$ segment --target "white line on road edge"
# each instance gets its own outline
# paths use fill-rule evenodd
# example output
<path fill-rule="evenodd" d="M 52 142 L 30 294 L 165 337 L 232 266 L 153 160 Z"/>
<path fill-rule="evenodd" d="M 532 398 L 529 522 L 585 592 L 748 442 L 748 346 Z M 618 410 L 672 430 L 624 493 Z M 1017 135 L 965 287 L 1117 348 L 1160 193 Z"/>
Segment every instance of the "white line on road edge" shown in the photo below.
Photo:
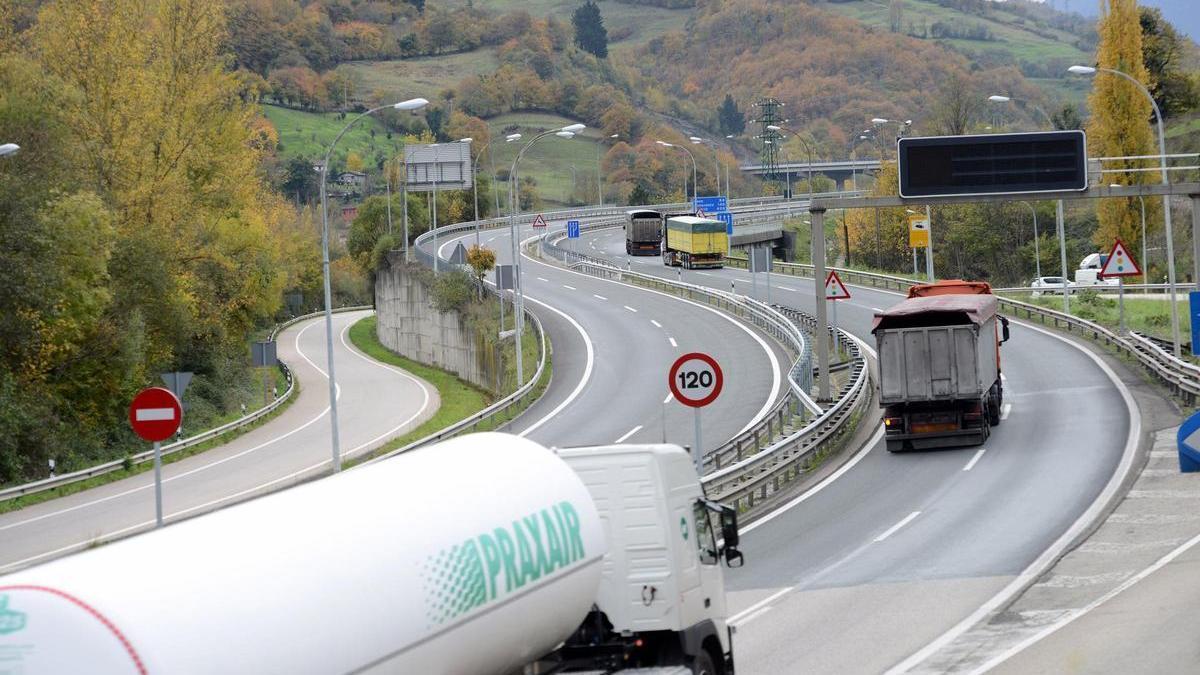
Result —
<path fill-rule="evenodd" d="M 994 668 L 1010 658 L 1104 604 L 1168 564 L 1200 543 L 1200 535 L 1197 535 L 1170 552 L 1151 565 L 1108 592 L 1085 607 L 1074 610 L 1036 634 L 1003 652 L 970 673 L 973 675 L 983 673 Z"/>
<path fill-rule="evenodd" d="M 543 277 L 537 277 L 537 279 L 544 282 L 548 282 L 549 280 Z"/>
<path fill-rule="evenodd" d="M 876 542 L 882 542 L 909 523 L 921 514 L 921 511 L 914 511 L 873 540 Z"/>
<path fill-rule="evenodd" d="M 696 272 L 697 275 L 708 276 L 713 276 L 712 274 L 703 272 Z"/>
<path fill-rule="evenodd" d="M 786 286 L 779 286 L 780 289 L 786 291 L 796 292 L 798 289 Z"/>
<path fill-rule="evenodd" d="M 609 299 L 606 297 L 601 295 L 595 294 L 593 294 L 593 297 L 603 301 L 607 301 Z"/>
<path fill-rule="evenodd" d="M 624 304 L 624 308 L 631 312 L 632 312 L 636 313 L 638 310 L 634 308 Z"/>
<path fill-rule="evenodd" d="M 615 440 L 614 443 L 618 444 L 623 442 L 634 434 L 642 429 L 644 425 L 637 425 L 632 429 L 624 434 L 620 437 Z"/>
<path fill-rule="evenodd" d="M 971 470 L 982 457 L 986 451 L 986 448 L 980 448 L 968 463 L 962 470 L 962 471 L 966 472 Z"/>
<path fill-rule="evenodd" d="M 1003 420 L 1007 420 L 1010 414 L 1012 409 L 1012 405 L 1007 403 L 1002 405 L 1000 419 Z"/>
<path fill-rule="evenodd" d="M 755 619 L 767 613 L 774 608 L 771 606 L 766 606 L 759 609 L 755 612 L 741 619 L 737 625 L 739 628 L 746 625 Z"/>
<path fill-rule="evenodd" d="M 651 322 L 654 326 L 658 328 L 662 328 L 662 324 L 661 324 L 657 321 L 652 319 Z"/>
<path fill-rule="evenodd" d="M 516 435 L 524 437 L 531 433 L 546 423 L 577 398 L 581 393 L 590 379 L 594 364 L 594 349 L 593 344 L 587 332 L 575 319 L 564 312 L 542 301 L 526 295 L 525 299 L 535 303 L 559 315 L 571 324 L 580 335 L 584 343 L 586 352 L 586 359 L 584 372 L 576 386 L 569 395 L 546 415 Z"/>
<path fill-rule="evenodd" d="M 672 347 L 678 347 L 676 340 L 672 337 L 669 337 L 668 339 Z"/>
<path fill-rule="evenodd" d="M 1129 390 L 1107 363 L 1091 351 L 1067 338 L 1045 329 L 1014 319 L 1014 323 L 1064 342 L 1086 355 L 1109 377 L 1121 395 L 1129 411 L 1130 427 L 1120 464 L 1102 491 L 1083 514 L 1049 547 L 1011 582 L 970 615 L 921 649 L 888 670 L 887 675 L 907 672 L 920 664 L 984 619 L 999 607 L 1015 597 L 1053 565 L 1071 543 L 1087 529 L 1111 500 L 1131 470 L 1141 432 L 1140 411 Z"/>
<path fill-rule="evenodd" d="M 795 587 L 789 586 L 782 589 L 742 611 L 728 618 L 727 623 L 731 625 L 736 625 L 743 619 L 756 612 L 760 609 L 767 606 L 774 601 L 792 591 Z"/>
<path fill-rule="evenodd" d="M 575 287 L 569 285 L 563 284 L 563 288 L 565 288 L 572 291 L 577 290 Z"/>
<path fill-rule="evenodd" d="M 663 399 L 663 404 L 669 403 L 673 397 L 672 393 L 668 392 L 667 396 Z M 750 528 L 746 528 L 741 531 L 744 531 Z"/>

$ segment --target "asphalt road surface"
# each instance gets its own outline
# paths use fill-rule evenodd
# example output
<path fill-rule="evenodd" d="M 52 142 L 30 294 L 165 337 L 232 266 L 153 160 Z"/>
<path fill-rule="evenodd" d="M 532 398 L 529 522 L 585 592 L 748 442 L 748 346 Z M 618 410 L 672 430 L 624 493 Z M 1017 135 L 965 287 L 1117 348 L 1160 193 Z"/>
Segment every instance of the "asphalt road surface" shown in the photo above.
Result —
<path fill-rule="evenodd" d="M 276 418 L 224 445 L 163 467 L 164 520 L 168 523 L 330 470 L 331 456 L 324 322 L 319 318 L 298 323 L 278 335 L 278 357 L 290 365 L 301 386 L 297 399 Z M 152 528 L 155 514 L 153 472 L 149 472 L 0 516 L 0 572 L 8 571 L 87 547 L 94 542 Z M 370 311 L 334 314 L 335 354 L 339 387 L 339 421 L 342 455 L 352 455 L 379 445 L 418 426 L 436 411 L 440 401 L 434 387 L 400 370 L 374 361 L 351 347 L 346 330 Z"/>

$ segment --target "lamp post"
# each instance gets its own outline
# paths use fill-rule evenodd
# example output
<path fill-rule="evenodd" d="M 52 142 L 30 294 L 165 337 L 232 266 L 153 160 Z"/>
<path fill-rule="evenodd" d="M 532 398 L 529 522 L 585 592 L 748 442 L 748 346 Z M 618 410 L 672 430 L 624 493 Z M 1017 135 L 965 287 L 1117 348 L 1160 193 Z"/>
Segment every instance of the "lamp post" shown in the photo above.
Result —
<path fill-rule="evenodd" d="M 523 319 L 523 292 L 522 269 L 516 223 L 516 218 L 519 214 L 519 182 L 517 169 L 520 161 L 526 151 L 541 139 L 552 134 L 570 138 L 587 127 L 583 124 L 577 123 L 540 133 L 523 146 L 514 159 L 509 176 L 510 213 L 509 218 L 512 252 L 515 275 L 515 291 L 516 300 L 514 308 L 516 329 L 516 358 L 518 386 L 523 384 L 522 331 Z"/>
<path fill-rule="evenodd" d="M 14 154 L 20 150 L 20 146 L 14 143 L 7 143 L 0 145 L 0 157 L 6 156 Z"/>
<path fill-rule="evenodd" d="M 693 179 L 692 183 L 693 191 L 693 208 L 698 197 L 697 186 L 697 169 L 695 160 L 693 155 L 686 147 L 666 142 L 656 139 L 656 143 L 664 147 L 671 148 L 676 148 L 684 151 L 688 156 L 692 163 L 693 169 Z M 685 185 L 684 197 L 687 198 Z"/>
<path fill-rule="evenodd" d="M 322 257 L 326 338 L 332 448 L 332 461 L 334 472 L 340 471 L 341 461 L 337 411 L 337 391 L 334 364 L 329 246 L 328 208 L 327 203 L 327 175 L 332 152 L 338 141 L 355 123 L 367 116 L 387 108 L 404 111 L 415 111 L 427 106 L 428 100 L 421 98 L 415 98 L 389 105 L 376 107 L 361 114 L 349 122 L 338 134 L 328 148 L 322 166 L 320 192 L 322 215 Z"/>
<path fill-rule="evenodd" d="M 1133 83 L 1150 102 L 1154 112 L 1157 128 L 1160 159 L 1161 178 L 1163 186 L 1169 184 L 1166 161 L 1165 138 L 1162 115 L 1158 105 L 1148 90 L 1140 81 L 1128 74 L 1118 70 L 1108 68 L 1073 65 L 1068 68 L 1068 72 L 1079 75 L 1094 75 L 1099 72 L 1119 76 Z M 1168 260 L 1168 283 L 1171 297 L 1170 301 L 1174 354 L 1178 359 L 1181 355 L 1181 346 L 1177 299 L 1177 294 L 1170 199 L 1169 195 L 1163 194 L 1164 219 Z M 1194 237 L 1194 278 L 1200 283 L 1200 238 Z"/>
<path fill-rule="evenodd" d="M 480 228 L 478 202 L 478 190 L 477 169 L 479 160 L 485 152 L 489 150 L 492 143 L 495 139 L 494 138 L 489 140 L 482 150 L 475 156 L 472 167 L 474 202 L 475 240 L 476 247 L 480 246 Z M 512 134 L 505 137 L 506 143 L 520 138 L 521 134 Z M 495 178 L 493 173 L 493 192 L 496 192 Z M 471 138 L 464 138 L 459 142 L 471 142 Z M 499 216 L 498 195 L 497 197 L 497 216 Z"/>
<path fill-rule="evenodd" d="M 812 173 L 813 157 L 812 147 L 795 131 L 791 129 L 777 125 L 768 125 L 767 129 L 771 131 L 786 131 L 792 134 L 794 138 L 802 143 L 807 153 L 808 161 L 807 169 L 809 193 L 809 203 L 813 198 L 813 177 Z"/>
<path fill-rule="evenodd" d="M 693 136 L 689 139 L 694 145 L 701 144 L 705 145 L 714 151 L 714 164 L 716 185 L 717 195 L 722 194 L 720 181 L 721 177 L 719 158 L 717 151 L 717 146 L 715 142 L 698 137 Z"/>
<path fill-rule="evenodd" d="M 1032 202 L 1025 201 L 1027 202 L 1022 202 L 1030 208 L 1033 215 L 1033 226 L 1035 250 L 1035 262 L 1036 276 L 1040 279 L 1041 277 L 1039 239 L 1036 208 Z"/>
<path fill-rule="evenodd" d="M 604 207 L 603 198 L 602 167 L 601 162 L 600 143 L 597 143 L 597 149 L 596 153 L 597 159 L 597 174 L 598 196 L 599 206 Z M 612 134 L 607 138 L 614 139 L 619 138 L 619 134 Z"/>
<path fill-rule="evenodd" d="M 1144 199 L 1141 195 L 1137 195 L 1140 203 L 1141 215 L 1142 263 L 1143 279 L 1143 286 L 1148 283 L 1147 277 L 1148 273 L 1148 253 L 1146 236 L 1145 204 Z M 1113 188 L 1122 187 L 1119 184 L 1110 184 L 1109 187 Z"/>

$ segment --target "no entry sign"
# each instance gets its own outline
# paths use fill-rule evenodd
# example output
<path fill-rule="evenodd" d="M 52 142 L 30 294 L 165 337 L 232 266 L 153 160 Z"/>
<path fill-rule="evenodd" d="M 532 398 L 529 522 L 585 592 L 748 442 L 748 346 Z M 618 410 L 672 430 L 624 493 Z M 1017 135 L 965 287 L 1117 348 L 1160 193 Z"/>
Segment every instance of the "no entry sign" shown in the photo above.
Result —
<path fill-rule="evenodd" d="M 129 419 L 134 432 L 145 440 L 155 442 L 170 438 L 180 427 L 182 420 L 182 408 L 179 400 L 170 390 L 160 387 L 151 387 L 140 392 L 131 403 L 129 411 Z"/>
<path fill-rule="evenodd" d="M 700 408 L 712 403 L 719 395 L 723 386 L 723 374 L 716 360 L 704 353 L 695 352 L 682 355 L 676 360 L 669 371 L 668 382 L 670 390 L 678 402 L 691 407 Z"/>

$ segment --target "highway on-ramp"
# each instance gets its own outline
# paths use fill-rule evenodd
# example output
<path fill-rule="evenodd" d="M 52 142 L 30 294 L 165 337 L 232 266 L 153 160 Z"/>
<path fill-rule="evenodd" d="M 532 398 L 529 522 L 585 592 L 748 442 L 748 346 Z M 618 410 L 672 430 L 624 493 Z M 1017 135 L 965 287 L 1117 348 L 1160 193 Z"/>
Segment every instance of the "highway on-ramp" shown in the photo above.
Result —
<path fill-rule="evenodd" d="M 1012 339 L 1001 348 L 1005 382 L 1004 419 L 984 446 L 899 454 L 888 454 L 878 436 L 836 473 L 785 507 L 751 525 L 741 543 L 747 565 L 726 575 L 741 673 L 821 672 L 883 672 L 901 662 L 977 612 L 1069 532 L 1126 467 L 1139 427 L 1137 409 L 1113 373 L 1093 354 L 1045 330 L 1013 322 Z M 852 299 L 839 302 L 839 324 L 872 347 L 872 313 L 901 299 L 894 293 L 851 286 Z M 620 228 L 586 233 L 582 250 L 639 272 L 676 277 L 676 270 L 664 267 L 658 257 L 627 258 Z M 812 280 L 772 275 L 772 302 L 814 312 Z M 684 281 L 749 294 L 754 284 L 744 270 L 684 271 Z M 758 275 L 758 298 L 765 299 L 765 275 Z"/>
<path fill-rule="evenodd" d="M 281 415 L 223 445 L 163 467 L 164 518 L 167 524 L 272 489 L 277 489 L 329 470 L 331 458 L 324 322 L 319 318 L 296 323 L 278 336 L 278 357 L 289 365 L 302 386 L 298 398 Z M 81 549 L 100 541 L 154 527 L 153 472 L 146 473 L 0 515 L 0 573 Z M 360 311 L 334 314 L 335 348 L 339 389 L 339 418 L 342 455 L 351 455 L 377 446 L 414 428 L 434 413 L 439 405 L 437 391 L 431 385 L 402 371 L 370 359 L 349 344 L 348 327 L 370 313 Z"/>

